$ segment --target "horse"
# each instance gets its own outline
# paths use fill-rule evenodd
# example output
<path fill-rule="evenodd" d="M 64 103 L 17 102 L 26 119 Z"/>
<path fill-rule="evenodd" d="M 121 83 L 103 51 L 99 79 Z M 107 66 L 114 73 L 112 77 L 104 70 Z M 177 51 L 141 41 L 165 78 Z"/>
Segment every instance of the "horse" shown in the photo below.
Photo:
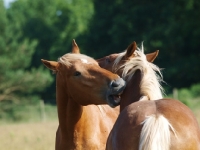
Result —
<path fill-rule="evenodd" d="M 160 73 L 160 68 L 153 64 L 154 59 L 156 58 L 159 52 L 158 50 L 152 53 L 145 55 L 143 45 L 139 49 L 135 42 L 132 42 L 124 52 L 109 55 L 97 60 L 101 67 L 118 74 L 124 78 L 127 83 L 126 87 L 121 96 L 121 101 L 117 103 L 120 107 L 120 113 L 109 135 L 106 146 L 106 150 L 179 150 L 200 150 L 200 128 L 194 115 L 189 108 L 178 100 L 163 98 L 163 89 L 160 83 L 163 81 L 161 71 Z M 114 106 L 117 106 L 116 102 Z"/>
<path fill-rule="evenodd" d="M 117 75 L 100 67 L 96 61 L 92 58 L 81 53 L 74 39 L 71 45 L 73 45 L 71 53 L 68 53 L 59 58 L 58 61 L 50 61 L 42 59 L 41 60 L 44 65 L 51 70 L 56 73 L 56 99 L 59 125 L 56 134 L 56 140 L 55 149 L 58 150 L 72 150 L 70 149 L 77 150 L 101 150 L 105 149 L 106 145 L 106 140 L 108 136 L 119 113 L 119 109 L 113 109 L 105 103 L 110 103 L 113 101 L 119 101 L 119 96 L 124 89 L 126 84 L 124 80 Z"/>

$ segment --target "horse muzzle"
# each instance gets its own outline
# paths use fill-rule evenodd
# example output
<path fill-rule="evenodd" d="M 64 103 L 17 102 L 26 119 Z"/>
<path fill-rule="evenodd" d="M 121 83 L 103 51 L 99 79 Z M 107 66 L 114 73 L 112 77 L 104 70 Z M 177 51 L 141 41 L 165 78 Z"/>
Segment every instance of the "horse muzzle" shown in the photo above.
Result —
<path fill-rule="evenodd" d="M 116 80 L 111 81 L 110 86 L 109 84 L 109 89 L 107 93 L 106 99 L 108 104 L 112 107 L 115 107 L 119 105 L 121 100 L 121 95 L 126 86 L 126 82 L 121 78 L 119 78 Z"/>

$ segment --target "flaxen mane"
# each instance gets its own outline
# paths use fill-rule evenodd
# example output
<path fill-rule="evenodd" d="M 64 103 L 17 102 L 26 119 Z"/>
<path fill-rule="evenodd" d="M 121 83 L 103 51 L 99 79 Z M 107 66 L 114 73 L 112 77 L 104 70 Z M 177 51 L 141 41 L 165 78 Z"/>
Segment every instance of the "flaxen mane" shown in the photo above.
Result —
<path fill-rule="evenodd" d="M 147 61 L 146 56 L 144 53 L 144 49 L 142 45 L 141 49 L 139 48 L 134 52 L 135 56 L 136 57 L 132 57 L 131 60 L 128 61 L 117 69 L 123 69 L 122 77 L 126 80 L 130 80 L 133 75 L 134 75 L 135 71 L 139 69 L 142 73 L 143 75 L 141 83 L 141 91 L 143 95 L 148 97 L 149 100 L 153 100 L 162 99 L 163 97 L 163 89 L 161 85 L 160 86 L 160 82 L 164 81 L 162 79 L 162 75 L 160 71 L 160 68 L 155 65 L 152 63 Z M 113 69 L 115 69 L 117 64 L 118 64 L 125 54 L 127 52 L 123 52 L 119 54 L 119 55 L 116 59 L 113 66 Z"/>
<path fill-rule="evenodd" d="M 142 44 L 141 50 L 138 46 L 134 53 L 135 56 L 133 57 L 124 64 L 118 68 L 116 68 L 117 65 L 122 59 L 124 55 L 125 57 L 126 51 L 119 54 L 114 63 L 113 68 L 116 71 L 120 69 L 122 69 L 123 70 L 122 75 L 123 78 L 128 81 L 131 79 L 134 74 L 138 69 L 140 70 L 142 74 L 142 78 L 140 86 L 141 90 L 141 94 L 148 97 L 149 100 L 155 100 L 162 99 L 163 97 L 163 89 L 160 83 L 161 82 L 163 81 L 161 72 L 159 67 L 158 67 L 152 63 L 147 61 L 146 56 L 144 53 L 144 49 Z M 143 126 L 141 133 L 140 138 L 139 150 L 149 149 L 150 150 L 169 150 L 170 140 L 170 129 L 175 135 L 175 131 L 174 129 L 167 119 L 162 115 L 158 114 L 158 116 L 153 115 L 147 116 L 147 118 L 142 122 Z"/>

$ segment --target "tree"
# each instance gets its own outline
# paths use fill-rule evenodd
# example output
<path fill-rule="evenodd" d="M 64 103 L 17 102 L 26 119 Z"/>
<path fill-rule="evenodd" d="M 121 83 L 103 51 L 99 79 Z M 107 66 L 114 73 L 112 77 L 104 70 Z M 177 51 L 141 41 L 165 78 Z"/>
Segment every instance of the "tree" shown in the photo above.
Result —
<path fill-rule="evenodd" d="M 29 38 L 23 38 L 21 30 L 19 30 L 19 23 L 16 19 L 16 23 L 7 16 L 7 11 L 3 5 L 3 1 L 0 1 L 0 34 L 0 73 L 0 101 L 5 100 L 15 101 L 17 100 L 19 101 L 23 99 L 27 99 L 29 97 L 36 95 L 37 92 L 41 92 L 43 90 L 52 82 L 52 78 L 49 73 L 41 68 L 36 69 L 36 68 L 27 69 L 31 66 L 30 65 L 34 51 L 37 45 L 37 41 L 28 39 Z"/>
<path fill-rule="evenodd" d="M 7 10 L 8 17 L 11 22 L 15 23 L 15 25 L 17 32 L 20 32 L 21 38 L 20 40 L 28 39 L 31 42 L 35 41 L 38 44 L 33 48 L 33 52 L 31 56 L 31 63 L 28 68 L 30 71 L 33 67 L 38 68 L 42 66 L 41 58 L 55 60 L 59 57 L 68 52 L 70 52 L 72 39 L 74 39 L 79 35 L 86 31 L 88 23 L 93 14 L 93 5 L 92 0 L 84 0 L 86 1 L 78 0 L 67 1 L 61 0 L 36 0 L 32 1 L 28 0 L 19 0 L 14 2 L 13 2 Z M 41 93 L 42 99 L 50 99 L 55 98 L 55 83 L 55 79 L 54 81 L 46 90 L 46 91 Z"/>
<path fill-rule="evenodd" d="M 140 44 L 144 40 L 145 53 L 151 52 L 159 49 L 160 51 L 159 55 L 155 62 L 160 67 L 166 69 L 163 71 L 164 79 L 168 84 L 167 86 L 171 88 L 176 87 L 188 87 L 192 84 L 200 82 L 199 77 L 200 70 L 199 65 L 200 49 L 200 44 L 198 40 L 200 36 L 200 20 L 197 19 L 200 12 L 198 8 L 200 5 L 200 1 L 189 0 L 189 1 L 180 0 L 172 1 L 161 1 L 157 0 L 149 1 L 145 0 L 139 1 L 133 1 L 129 0 L 125 1 L 119 0 L 114 1 L 94 1 L 95 13 L 90 25 L 89 24 L 90 29 L 87 35 L 80 36 L 85 38 L 84 50 L 85 49 L 91 48 L 86 52 L 96 58 L 107 55 L 111 53 L 120 52 L 127 48 L 127 47 L 133 40 Z"/>
<path fill-rule="evenodd" d="M 65 1 L 61 0 L 36 0 L 32 1 L 28 0 L 18 0 L 12 4 L 8 11 L 10 18 L 14 21 L 18 21 L 20 24 L 20 28 L 22 31 L 23 36 L 28 38 L 32 40 L 37 40 L 38 44 L 35 52 L 34 53 L 34 61 L 32 61 L 32 65 L 37 67 L 41 65 L 40 59 L 43 58 L 56 59 L 67 52 L 70 52 L 72 39 L 74 39 L 83 32 L 87 29 L 87 25 L 89 21 L 93 14 L 93 4 L 91 0 L 82 1 L 80 0 Z M 15 16 L 19 16 L 16 18 Z"/>

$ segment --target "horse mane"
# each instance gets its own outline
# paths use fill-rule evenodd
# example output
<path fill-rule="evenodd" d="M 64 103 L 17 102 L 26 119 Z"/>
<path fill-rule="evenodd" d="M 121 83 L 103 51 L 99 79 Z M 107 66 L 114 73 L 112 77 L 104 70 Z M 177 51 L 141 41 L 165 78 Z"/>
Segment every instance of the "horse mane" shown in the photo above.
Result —
<path fill-rule="evenodd" d="M 141 47 L 142 48 L 137 48 L 134 53 L 135 57 L 133 57 L 124 64 L 117 68 L 116 67 L 118 63 L 122 60 L 122 59 L 124 55 L 125 57 L 126 51 L 119 54 L 114 63 L 113 68 L 116 71 L 120 69 L 123 69 L 122 76 L 126 81 L 129 81 L 132 77 L 134 75 L 135 71 L 139 69 L 142 73 L 143 76 L 141 82 L 140 86 L 141 88 L 141 94 L 148 97 L 150 101 L 151 100 L 155 100 L 163 98 L 164 89 L 162 87 L 160 83 L 163 81 L 162 73 L 160 68 L 152 63 L 147 61 L 146 56 L 144 53 L 143 43 Z"/>
<path fill-rule="evenodd" d="M 63 57 L 58 58 L 58 62 L 60 62 L 62 64 L 67 65 L 65 66 L 70 67 L 71 66 L 73 61 L 77 61 L 77 59 L 84 60 L 84 59 L 89 61 L 87 62 L 89 63 L 93 62 L 92 63 L 96 62 L 94 59 L 88 56 L 83 54 L 72 53 L 68 53 L 62 56 Z"/>

